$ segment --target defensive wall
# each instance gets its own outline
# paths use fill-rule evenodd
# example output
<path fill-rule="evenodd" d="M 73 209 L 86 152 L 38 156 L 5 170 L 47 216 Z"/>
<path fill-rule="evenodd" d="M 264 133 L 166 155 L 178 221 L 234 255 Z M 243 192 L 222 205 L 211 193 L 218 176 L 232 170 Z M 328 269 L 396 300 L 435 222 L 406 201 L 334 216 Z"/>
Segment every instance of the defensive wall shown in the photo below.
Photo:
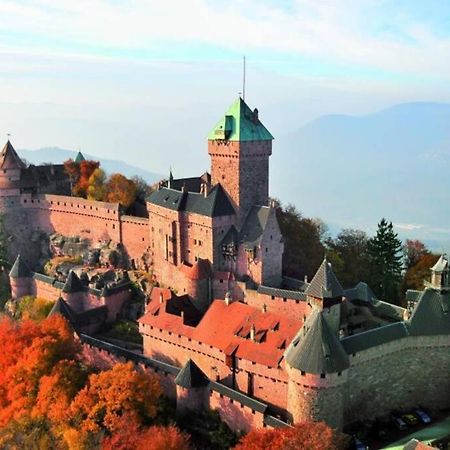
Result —
<path fill-rule="evenodd" d="M 276 428 L 288 425 L 284 422 L 270 414 L 270 410 L 267 404 L 256 400 L 242 393 L 214 381 L 210 381 L 205 387 L 204 403 L 203 407 L 211 409 L 217 409 L 222 420 L 234 431 L 249 431 L 255 428 Z M 79 336 L 83 347 L 83 355 L 86 362 L 102 370 L 110 369 L 116 363 L 131 361 L 142 370 L 158 375 L 165 395 L 173 400 L 177 400 L 177 392 L 181 391 L 176 387 L 175 379 L 181 369 L 171 364 L 147 357 L 83 334 Z M 183 406 L 186 407 L 186 398 L 183 398 Z"/>
<path fill-rule="evenodd" d="M 30 237 L 33 231 L 41 231 L 48 234 L 57 233 L 67 236 L 79 236 L 93 243 L 110 240 L 123 245 L 131 263 L 141 267 L 145 260 L 144 256 L 149 250 L 150 243 L 149 220 L 146 218 L 122 215 L 118 204 L 94 201 L 76 197 L 56 195 L 41 195 L 23 194 L 14 199 L 9 198 L 7 206 L 3 205 L 0 209 L 7 213 L 7 231 L 18 244 L 14 246 L 16 254 L 20 252 L 32 260 L 36 259 L 35 255 L 30 253 Z"/>
<path fill-rule="evenodd" d="M 61 297 L 65 300 L 76 313 L 85 313 L 105 306 L 107 307 L 105 320 L 107 324 L 116 320 L 124 303 L 131 299 L 131 292 L 129 283 L 101 290 L 89 287 L 84 290 L 79 292 L 69 293 L 64 292 L 64 283 L 52 277 L 37 273 L 33 273 L 30 277 L 14 278 L 10 278 L 12 298 L 19 298 L 28 295 L 32 295 L 49 300 L 54 301 Z M 101 324 L 97 322 L 97 328 Z"/>

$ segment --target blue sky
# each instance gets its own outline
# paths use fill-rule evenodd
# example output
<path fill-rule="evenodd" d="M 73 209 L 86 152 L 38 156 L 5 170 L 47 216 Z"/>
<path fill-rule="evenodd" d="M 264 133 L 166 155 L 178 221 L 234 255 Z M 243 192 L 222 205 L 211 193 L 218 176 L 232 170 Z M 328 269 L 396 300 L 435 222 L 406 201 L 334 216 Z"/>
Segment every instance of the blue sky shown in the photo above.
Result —
<path fill-rule="evenodd" d="M 315 118 L 327 114 L 367 114 L 399 103 L 421 101 L 450 102 L 450 2 L 446 0 L 226 0 L 0 0 L 0 138 L 10 132 L 16 148 L 63 147 L 109 158 L 122 159 L 153 171 L 165 173 L 171 165 L 178 175 L 193 175 L 209 168 L 205 136 L 242 89 L 242 55 L 247 55 L 247 100 L 252 108 L 257 105 L 264 122 L 276 138 L 288 135 Z"/>

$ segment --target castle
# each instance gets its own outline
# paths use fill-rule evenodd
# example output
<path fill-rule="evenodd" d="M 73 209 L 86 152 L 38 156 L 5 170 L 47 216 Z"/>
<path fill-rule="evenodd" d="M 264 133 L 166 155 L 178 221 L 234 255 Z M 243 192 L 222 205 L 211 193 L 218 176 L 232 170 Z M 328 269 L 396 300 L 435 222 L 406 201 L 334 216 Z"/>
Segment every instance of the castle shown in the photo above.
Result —
<path fill-rule="evenodd" d="M 173 179 L 172 173 L 147 200 L 148 217 L 125 216 L 118 205 L 86 200 L 67 196 L 67 182 L 58 166 L 26 167 L 8 141 L 0 157 L 0 211 L 4 213 L 13 256 L 21 253 L 10 273 L 12 293 L 15 298 L 31 293 L 58 300 L 54 309 L 81 329 L 82 338 L 98 360 L 112 354 L 135 360 L 161 374 L 166 393 L 176 398 L 179 409 L 217 408 L 225 421 L 237 431 L 309 420 L 324 420 L 338 429 L 358 419 L 378 417 L 396 408 L 407 408 L 419 405 L 432 409 L 450 407 L 450 284 L 448 259 L 443 255 L 433 268 L 431 281 L 423 291 L 408 291 L 408 309 L 403 309 L 376 298 L 369 286 L 362 282 L 351 289 L 344 290 L 325 259 L 310 282 L 283 277 L 282 260 L 284 245 L 274 208 L 269 199 L 269 164 L 273 137 L 261 122 L 257 109 L 251 110 L 242 98 L 238 98 L 208 135 L 208 152 L 211 158 L 211 172 L 196 178 Z M 110 240 L 123 246 L 131 266 L 150 268 L 157 283 L 147 300 L 145 312 L 139 320 L 139 328 L 143 338 L 143 354 L 139 356 L 100 342 L 90 335 L 96 331 L 96 319 L 113 320 L 128 297 L 129 279 L 119 279 L 105 290 L 97 292 L 72 272 L 64 283 L 30 271 L 25 261 L 32 262 L 36 256 L 28 242 L 36 231 L 82 237 L 91 241 Z"/>

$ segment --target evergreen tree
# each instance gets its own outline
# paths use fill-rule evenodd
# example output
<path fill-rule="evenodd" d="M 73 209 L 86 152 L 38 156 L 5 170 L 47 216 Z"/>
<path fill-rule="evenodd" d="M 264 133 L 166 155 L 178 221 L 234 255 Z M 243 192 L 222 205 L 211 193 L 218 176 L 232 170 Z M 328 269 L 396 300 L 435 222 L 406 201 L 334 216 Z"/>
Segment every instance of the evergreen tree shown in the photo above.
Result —
<path fill-rule="evenodd" d="M 384 300 L 394 303 L 398 303 L 399 299 L 399 290 L 402 274 L 402 256 L 402 243 L 394 231 L 392 223 L 383 218 L 378 225 L 377 233 L 373 238 L 369 239 L 368 248 L 371 266 L 371 286 L 378 297 Z"/>

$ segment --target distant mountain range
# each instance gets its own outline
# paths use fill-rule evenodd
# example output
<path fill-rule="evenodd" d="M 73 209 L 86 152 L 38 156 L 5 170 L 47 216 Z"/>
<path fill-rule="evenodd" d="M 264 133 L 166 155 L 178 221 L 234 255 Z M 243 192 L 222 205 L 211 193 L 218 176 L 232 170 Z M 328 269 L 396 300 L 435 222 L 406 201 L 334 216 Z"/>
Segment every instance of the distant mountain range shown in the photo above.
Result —
<path fill-rule="evenodd" d="M 373 232 L 381 216 L 393 221 L 402 237 L 415 237 L 425 240 L 435 249 L 450 249 L 450 105 L 434 103 L 409 103 L 392 107 L 373 114 L 358 117 L 341 115 L 324 116 L 307 124 L 294 133 L 275 142 L 272 163 L 272 192 L 286 202 L 292 202 L 308 216 L 320 217 L 334 227 L 358 227 Z"/>
<path fill-rule="evenodd" d="M 303 126 L 293 133 L 283 136 L 277 135 L 271 160 L 271 193 L 285 203 L 292 202 L 305 216 L 322 218 L 329 226 L 333 234 L 345 227 L 361 228 L 372 235 L 379 220 L 384 217 L 394 222 L 401 237 L 422 239 L 435 251 L 450 250 L 450 104 L 428 103 L 405 103 L 372 114 L 361 116 L 331 115 L 321 117 Z M 76 152 L 57 148 L 45 148 L 37 150 L 20 150 L 20 155 L 32 163 L 59 162 L 75 156 Z M 122 162 L 100 158 L 102 166 L 108 173 L 121 172 L 127 176 L 140 175 L 151 184 L 164 176 Z M 94 156 L 86 154 L 87 158 L 100 159 Z"/>
<path fill-rule="evenodd" d="M 118 172 L 123 174 L 128 177 L 139 176 L 146 180 L 149 184 L 153 184 L 163 178 L 163 175 L 151 172 L 128 164 L 122 161 L 113 160 L 100 158 L 93 155 L 83 153 L 86 159 L 90 159 L 100 161 L 102 168 L 109 174 Z M 39 164 L 51 162 L 56 164 L 61 163 L 71 158 L 74 159 L 78 152 L 54 147 L 48 147 L 35 150 L 18 149 L 19 155 L 30 163 L 35 164 Z"/>

